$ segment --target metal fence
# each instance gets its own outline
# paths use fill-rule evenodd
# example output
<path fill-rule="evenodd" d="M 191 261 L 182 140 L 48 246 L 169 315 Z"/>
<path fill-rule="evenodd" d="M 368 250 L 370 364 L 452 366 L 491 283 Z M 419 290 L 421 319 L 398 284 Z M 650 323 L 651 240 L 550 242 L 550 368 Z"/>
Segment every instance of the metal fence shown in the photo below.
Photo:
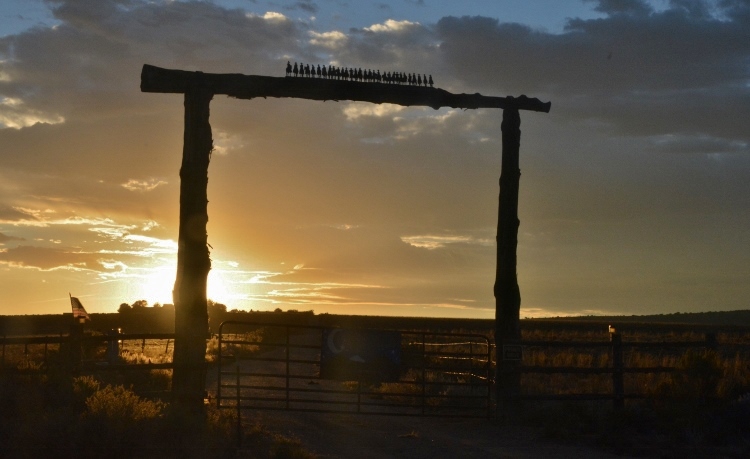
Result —
<path fill-rule="evenodd" d="M 231 321 L 221 324 L 213 351 L 217 356 L 217 407 L 238 409 L 281 410 L 422 416 L 490 417 L 493 413 L 496 351 L 486 336 L 478 334 L 446 333 L 406 330 L 393 330 L 398 336 L 399 361 L 395 377 L 377 379 L 371 374 L 330 377 L 323 372 L 325 337 L 340 329 L 312 326 Z M 674 374 L 684 370 L 671 365 L 634 363 L 630 357 L 636 353 L 679 356 L 690 350 L 712 350 L 726 357 L 735 355 L 744 362 L 750 360 L 750 344 L 718 341 L 715 334 L 709 333 L 700 341 L 623 342 L 618 333 L 612 333 L 610 341 L 520 341 L 510 354 L 512 360 L 500 360 L 500 371 L 516 371 L 521 379 L 520 393 L 501 395 L 500 403 L 509 400 L 550 401 L 610 401 L 615 408 L 623 407 L 625 401 L 658 396 L 634 380 L 650 375 Z M 65 335 L 15 337 L 0 337 L 0 374 L 43 374 L 57 367 L 78 374 L 92 374 L 100 372 L 143 372 L 173 369 L 170 348 L 174 342 L 174 334 L 112 334 L 79 336 Z M 593 364 L 540 365 L 527 358 L 531 352 L 549 352 L 589 354 L 601 357 Z M 152 391 L 145 395 L 164 397 L 166 389 L 157 394 Z"/>
<path fill-rule="evenodd" d="M 518 354 L 511 359 L 503 359 L 504 352 L 500 352 L 500 371 L 516 372 L 521 380 L 521 394 L 504 394 L 501 401 L 527 400 L 532 401 L 591 401 L 596 400 L 611 401 L 615 409 L 622 408 L 626 400 L 660 397 L 652 392 L 646 393 L 647 387 L 638 387 L 629 380 L 640 375 L 675 374 L 686 371 L 675 366 L 661 365 L 637 365 L 629 362 L 628 356 L 634 352 L 642 352 L 654 355 L 683 356 L 687 350 L 710 351 L 731 356 L 742 355 L 746 358 L 750 355 L 750 344 L 718 343 L 716 333 L 706 333 L 704 339 L 691 341 L 623 342 L 620 333 L 611 333 L 609 341 L 539 341 L 527 340 L 514 344 Z M 602 356 L 598 365 L 529 365 L 524 362 L 526 354 L 535 350 L 587 353 Z M 580 381 L 593 377 L 604 377 L 610 379 L 607 384 L 598 384 L 600 391 L 584 391 L 579 389 L 586 385 Z M 542 385 L 537 381 L 532 383 L 529 377 L 562 376 L 567 389 L 562 387 L 559 379 L 553 384 Z M 529 388 L 533 386 L 544 386 L 548 391 L 531 392 Z M 494 369 L 496 365 L 497 352 L 493 348 L 492 357 Z"/>
<path fill-rule="evenodd" d="M 57 368 L 86 374 L 97 371 L 144 371 L 162 369 L 172 369 L 170 346 L 174 341 L 174 333 L 157 334 L 151 333 L 125 334 L 114 332 L 106 335 L 62 335 L 0 337 L 0 373 L 41 373 Z"/>
<path fill-rule="evenodd" d="M 386 331 L 378 330 L 330 328 L 317 326 L 282 325 L 228 321 L 220 325 L 218 337 L 219 378 L 216 403 L 218 407 L 231 409 L 276 410 L 406 416 L 487 417 L 492 416 L 490 346 L 488 337 L 475 334 L 441 333 L 401 330 Z M 395 369 L 372 355 L 361 357 L 369 351 L 361 350 L 337 361 L 327 362 L 331 347 L 345 355 L 346 344 L 331 344 L 332 340 L 346 333 L 350 336 L 397 336 L 398 353 Z M 360 359 L 359 371 L 335 373 L 342 368 Z"/>

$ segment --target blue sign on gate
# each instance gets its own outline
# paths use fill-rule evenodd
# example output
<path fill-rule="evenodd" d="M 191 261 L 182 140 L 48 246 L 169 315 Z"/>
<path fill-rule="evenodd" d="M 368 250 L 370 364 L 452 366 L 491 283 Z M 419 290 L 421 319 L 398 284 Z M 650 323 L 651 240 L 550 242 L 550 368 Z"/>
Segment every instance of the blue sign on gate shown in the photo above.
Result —
<path fill-rule="evenodd" d="M 335 328 L 333 329 L 324 329 L 322 335 L 320 377 L 324 379 L 377 382 L 397 381 L 399 379 L 401 362 L 401 333 L 393 331 L 369 330 L 359 330 Z"/>

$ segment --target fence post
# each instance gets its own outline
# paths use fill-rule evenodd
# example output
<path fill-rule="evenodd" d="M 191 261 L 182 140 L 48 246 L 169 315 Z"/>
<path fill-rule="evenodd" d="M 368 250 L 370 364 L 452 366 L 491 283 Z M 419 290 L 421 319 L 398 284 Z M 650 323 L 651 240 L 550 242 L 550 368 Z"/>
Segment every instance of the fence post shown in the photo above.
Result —
<path fill-rule="evenodd" d="M 242 440 L 243 434 L 241 414 L 241 377 L 240 368 L 238 364 L 236 367 L 236 383 L 237 387 L 236 398 L 237 424 L 237 439 L 238 447 L 242 447 Z"/>
<path fill-rule="evenodd" d="M 426 369 L 427 365 L 426 344 L 426 334 L 422 332 L 422 357 L 421 362 L 422 366 L 421 389 L 422 393 L 421 400 L 421 414 L 425 416 L 426 398 Z"/>
<path fill-rule="evenodd" d="M 112 329 L 108 332 L 109 338 L 107 346 L 107 360 L 110 365 L 118 364 L 120 355 L 119 340 L 119 329 L 115 328 L 116 329 Z"/>
<path fill-rule="evenodd" d="M 709 350 L 715 350 L 717 347 L 717 336 L 715 332 L 706 332 L 705 337 L 706 344 L 706 348 Z"/>
<path fill-rule="evenodd" d="M 72 374 L 77 374 L 80 370 L 82 358 L 82 349 L 83 325 L 74 318 L 70 326 L 69 343 L 69 367 Z"/>
<path fill-rule="evenodd" d="M 612 375 L 613 389 L 613 409 L 620 409 L 624 407 L 624 381 L 623 362 L 622 341 L 621 334 L 610 328 L 611 354 L 613 371 Z"/>
<path fill-rule="evenodd" d="M 290 326 L 286 325 L 285 351 L 285 374 L 286 372 L 285 387 L 286 409 L 289 409 L 290 405 Z"/>

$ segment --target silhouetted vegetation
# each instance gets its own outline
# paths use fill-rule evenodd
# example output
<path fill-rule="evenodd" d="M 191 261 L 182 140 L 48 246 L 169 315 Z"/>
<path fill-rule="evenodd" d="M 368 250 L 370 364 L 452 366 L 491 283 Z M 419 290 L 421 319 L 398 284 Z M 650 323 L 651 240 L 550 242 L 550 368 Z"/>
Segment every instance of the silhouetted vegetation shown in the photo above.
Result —
<path fill-rule="evenodd" d="M 185 425 L 185 418 L 174 412 L 168 403 L 142 398 L 123 385 L 105 385 L 90 375 L 72 378 L 59 374 L 34 375 L 13 375 L 5 373 L 0 378 L 0 457 L 79 457 L 84 458 L 117 457 L 234 457 L 234 413 L 218 411 L 210 406 L 206 408 L 204 422 L 196 425 Z"/>
<path fill-rule="evenodd" d="M 716 333 L 717 349 L 695 348 L 632 347 L 625 356 L 625 367 L 675 367 L 675 372 L 626 374 L 626 393 L 644 393 L 645 399 L 627 399 L 623 410 L 614 410 L 611 402 L 526 402 L 519 421 L 535 427 L 555 441 L 585 441 L 620 453 L 633 455 L 660 452 L 665 457 L 712 456 L 744 457 L 750 438 L 750 329 L 740 326 L 748 311 L 735 311 L 723 313 L 669 314 L 662 323 L 641 321 L 638 317 L 521 320 L 523 341 L 607 342 L 609 324 L 613 324 L 626 342 L 663 343 L 682 341 L 705 342 L 705 331 Z M 49 366 L 45 373 L 42 352 L 51 363 L 62 358 L 66 351 L 57 345 L 7 346 L 4 360 L 32 373 L 4 372 L 0 376 L 0 457 L 24 457 L 65 456 L 94 457 L 104 454 L 115 457 L 193 457 L 192 453 L 214 457 L 230 457 L 235 443 L 233 414 L 207 409 L 205 425 L 182 425 L 170 404 L 142 395 L 170 389 L 170 370 L 122 373 L 108 372 L 72 379 Z M 292 323 L 310 325 L 464 332 L 476 332 L 491 336 L 494 328 L 492 320 L 316 315 L 311 311 L 252 312 L 231 310 L 221 303 L 209 302 L 209 316 L 214 334 L 224 320 L 241 320 L 267 324 Z M 611 375 L 523 374 L 522 385 L 524 394 L 611 393 Z M 137 301 L 113 314 L 93 314 L 89 327 L 134 329 L 140 331 L 157 330 L 173 320 L 174 308 Z M 609 366 L 606 348 L 557 347 L 531 346 L 523 351 L 523 365 L 593 368 Z M 277 435 L 274 426 L 255 426 L 245 431 L 245 442 L 264 452 L 256 457 L 311 457 L 299 443 Z M 172 358 L 167 340 L 142 346 L 140 340 L 123 346 L 119 356 L 122 362 L 163 362 Z M 27 316 L 22 330 L 30 334 L 54 323 L 64 324 L 63 316 Z M 84 358 L 105 359 L 103 347 L 84 348 Z M 258 341 L 273 338 L 265 336 L 272 327 L 260 326 L 254 332 Z M 395 396 L 394 388 L 384 385 L 377 390 L 383 398 Z M 216 354 L 215 343 L 207 342 L 207 360 Z M 1 317 L 0 324 L 13 324 L 19 317 Z M 197 440 L 205 442 L 188 451 Z"/>

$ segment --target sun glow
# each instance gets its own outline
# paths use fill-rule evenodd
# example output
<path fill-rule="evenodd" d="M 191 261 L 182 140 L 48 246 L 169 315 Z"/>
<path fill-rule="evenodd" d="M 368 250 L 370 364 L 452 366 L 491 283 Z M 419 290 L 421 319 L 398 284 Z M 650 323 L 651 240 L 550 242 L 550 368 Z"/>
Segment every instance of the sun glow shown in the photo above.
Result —
<path fill-rule="evenodd" d="M 138 286 L 133 290 L 137 299 L 143 299 L 152 305 L 156 303 L 165 304 L 173 303 L 172 292 L 176 277 L 176 265 L 163 265 L 158 267 L 150 269 L 147 275 L 138 281 Z M 233 297 L 232 293 L 230 290 L 230 284 L 224 277 L 221 270 L 211 270 L 209 273 L 207 287 L 207 298 L 220 303 L 224 303 Z"/>
<path fill-rule="evenodd" d="M 173 302 L 172 297 L 172 292 L 174 285 L 176 273 L 176 267 L 173 265 L 165 265 L 151 269 L 148 275 L 141 281 L 138 289 L 140 294 L 139 299 L 144 299 L 151 304 L 159 303 L 164 304 Z"/>

